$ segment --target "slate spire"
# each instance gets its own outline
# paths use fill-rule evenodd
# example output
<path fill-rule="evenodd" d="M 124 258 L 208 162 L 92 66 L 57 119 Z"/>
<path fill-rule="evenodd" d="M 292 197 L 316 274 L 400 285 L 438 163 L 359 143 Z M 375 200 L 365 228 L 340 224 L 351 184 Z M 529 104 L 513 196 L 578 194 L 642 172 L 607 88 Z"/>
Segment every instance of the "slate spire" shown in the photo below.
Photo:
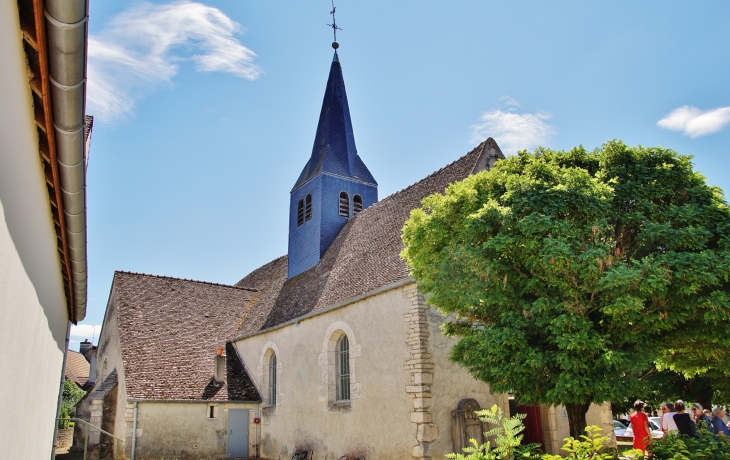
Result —
<path fill-rule="evenodd" d="M 368 184 L 377 185 L 376 181 L 357 153 L 341 65 L 336 50 L 331 66 L 311 156 L 294 186 L 292 192 L 322 172 L 351 179 Z"/>
<path fill-rule="evenodd" d="M 378 201 L 377 183 L 357 153 L 342 71 L 336 50 L 331 66 L 311 156 L 290 193 L 288 271 L 288 278 L 293 277 L 317 265 L 324 254 L 349 220 Z M 338 45 L 334 41 L 333 48 L 337 49 Z"/>

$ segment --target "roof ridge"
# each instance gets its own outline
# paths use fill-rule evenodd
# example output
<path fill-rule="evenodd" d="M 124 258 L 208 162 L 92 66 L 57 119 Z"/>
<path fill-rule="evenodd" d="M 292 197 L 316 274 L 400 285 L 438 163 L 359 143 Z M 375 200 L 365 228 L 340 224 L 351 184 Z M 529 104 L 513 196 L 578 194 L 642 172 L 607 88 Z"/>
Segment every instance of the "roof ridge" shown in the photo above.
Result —
<path fill-rule="evenodd" d="M 444 170 L 452 166 L 466 157 L 472 154 L 481 148 L 483 149 L 488 140 L 485 140 L 473 149 L 461 157 L 444 166 L 425 177 L 399 190 L 394 192 L 358 213 L 355 217 L 358 217 L 364 213 L 376 207 L 387 200 L 389 200 L 398 195 L 406 191 L 427 180 L 440 173 Z"/>
<path fill-rule="evenodd" d="M 152 277 L 156 278 L 167 279 L 192 282 L 211 285 L 216 286 L 248 291 L 254 292 L 258 292 L 258 290 L 253 288 L 243 287 L 238 286 L 212 282 L 192 279 L 184 278 L 180 278 L 169 276 L 163 275 L 159 275 L 137 272 L 121 270 L 115 270 L 115 274 L 119 273 L 124 274 Z"/>

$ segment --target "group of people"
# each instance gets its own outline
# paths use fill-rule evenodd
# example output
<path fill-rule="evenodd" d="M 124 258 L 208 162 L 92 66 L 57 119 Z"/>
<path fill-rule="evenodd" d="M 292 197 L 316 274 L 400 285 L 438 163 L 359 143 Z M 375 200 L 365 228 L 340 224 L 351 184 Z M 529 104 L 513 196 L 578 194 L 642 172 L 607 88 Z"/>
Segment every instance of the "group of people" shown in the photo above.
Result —
<path fill-rule="evenodd" d="M 698 403 L 691 404 L 689 414 L 684 401 L 679 400 L 674 403 L 669 402 L 661 404 L 661 429 L 666 434 L 672 432 L 696 438 L 700 429 L 705 429 L 715 435 L 726 436 L 730 437 L 730 423 L 726 423 L 723 418 L 727 416 L 726 410 L 721 407 L 714 407 L 712 411 L 706 410 Z M 630 420 L 634 434 L 634 448 L 646 451 L 647 447 L 651 442 L 651 429 L 648 417 L 645 411 L 645 403 L 639 400 L 634 403 L 635 412 L 630 416 Z"/>

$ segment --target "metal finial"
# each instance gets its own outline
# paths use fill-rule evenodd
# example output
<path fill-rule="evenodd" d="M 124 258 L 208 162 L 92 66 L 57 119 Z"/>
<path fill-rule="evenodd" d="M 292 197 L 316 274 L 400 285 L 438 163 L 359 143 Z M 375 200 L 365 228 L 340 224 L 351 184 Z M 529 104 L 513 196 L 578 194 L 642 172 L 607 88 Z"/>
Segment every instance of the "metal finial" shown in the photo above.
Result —
<path fill-rule="evenodd" d="M 334 39 L 333 44 L 332 42 L 332 46 L 336 51 L 339 47 L 339 45 L 336 38 L 336 31 L 338 30 L 342 30 L 341 28 L 337 27 L 335 18 L 336 8 L 334 5 L 334 0 L 332 0 L 332 11 L 329 13 L 332 15 L 333 19 L 333 23 L 331 24 L 326 24 L 333 29 Z"/>

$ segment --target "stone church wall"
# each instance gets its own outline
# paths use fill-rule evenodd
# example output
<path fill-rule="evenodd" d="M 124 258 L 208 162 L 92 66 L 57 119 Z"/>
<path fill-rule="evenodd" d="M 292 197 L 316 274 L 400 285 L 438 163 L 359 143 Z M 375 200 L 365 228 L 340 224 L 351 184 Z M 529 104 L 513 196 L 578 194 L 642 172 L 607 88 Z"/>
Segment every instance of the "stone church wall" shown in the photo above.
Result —
<path fill-rule="evenodd" d="M 314 450 L 314 460 L 337 459 L 344 455 L 362 455 L 377 460 L 438 459 L 455 450 L 454 441 L 455 412 L 461 400 L 474 399 L 483 410 L 495 404 L 510 414 L 508 395 L 491 393 L 487 385 L 472 378 L 466 370 L 447 359 L 455 339 L 441 335 L 440 328 L 444 318 L 418 294 L 415 283 L 407 283 L 341 307 L 302 319 L 298 322 L 242 339 L 234 344 L 265 401 L 261 410 L 261 425 L 257 440 L 263 458 L 290 458 L 296 449 Z M 344 332 L 350 341 L 351 400 L 345 403 L 335 401 L 334 382 L 334 343 Z M 562 407 L 540 407 L 544 443 L 548 452 L 557 453 L 569 431 L 567 418 L 562 418 Z M 604 426 L 604 433 L 613 433 L 609 406 L 591 406 L 587 422 Z M 272 353 L 276 353 L 276 404 L 267 406 L 269 383 L 269 361 Z"/>
<path fill-rule="evenodd" d="M 257 416 L 258 404 L 252 403 L 235 403 L 207 401 L 193 402 L 164 402 L 144 401 L 138 403 L 136 454 L 136 460 L 189 459 L 227 459 L 227 440 L 228 424 L 227 413 L 229 409 L 249 409 L 249 456 L 253 457 L 255 452 L 256 426 L 253 419 Z M 129 402 L 127 406 L 127 423 L 131 434 L 133 423 L 134 404 Z M 214 418 L 209 417 L 209 406 L 214 406 Z M 125 458 L 131 458 L 131 440 L 128 449 Z"/>
<path fill-rule="evenodd" d="M 268 350 L 275 350 L 277 357 L 277 397 L 275 406 L 263 407 L 260 440 L 262 458 L 290 458 L 295 449 L 314 449 L 314 459 L 337 459 L 344 455 L 364 454 L 370 459 L 411 459 L 416 436 L 411 420 L 413 400 L 409 398 L 405 388 L 412 385 L 411 374 L 404 369 L 404 363 L 411 358 L 411 348 L 406 342 L 408 324 L 402 319 L 411 307 L 403 288 L 389 290 L 343 307 L 301 320 L 297 323 L 240 340 L 235 345 L 263 396 L 267 401 Z M 349 403 L 334 402 L 334 342 L 345 332 L 350 342 L 351 397 Z"/>

